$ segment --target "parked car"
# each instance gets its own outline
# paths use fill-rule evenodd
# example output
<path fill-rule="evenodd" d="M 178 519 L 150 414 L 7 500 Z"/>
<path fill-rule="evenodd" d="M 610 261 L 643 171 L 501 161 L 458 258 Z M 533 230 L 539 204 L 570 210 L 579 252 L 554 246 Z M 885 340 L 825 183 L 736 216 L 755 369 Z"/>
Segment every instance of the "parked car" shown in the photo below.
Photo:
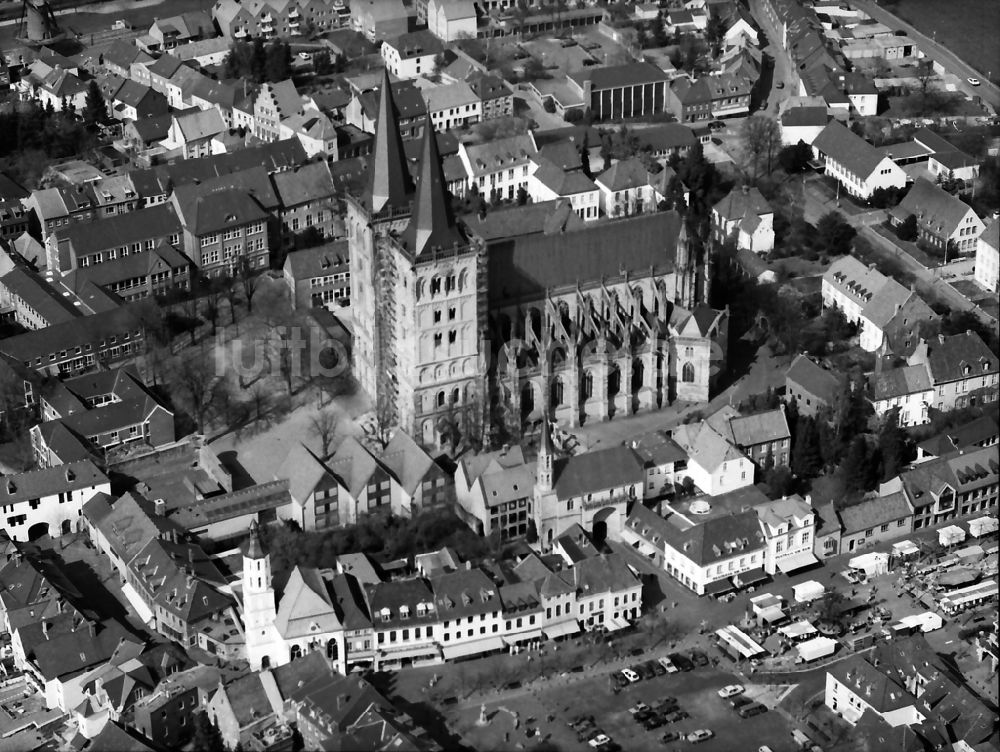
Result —
<path fill-rule="evenodd" d="M 653 660 L 647 661 L 644 665 L 649 667 L 649 669 L 653 671 L 654 675 L 659 676 L 666 674 L 666 670 L 664 666 L 657 661 Z"/>
<path fill-rule="evenodd" d="M 693 663 L 684 655 L 677 653 L 672 653 L 668 656 L 681 672 L 687 672 L 692 671 L 695 667 Z"/>
<path fill-rule="evenodd" d="M 653 712 L 649 717 L 642 721 L 642 725 L 648 732 L 662 726 L 667 722 L 665 716 Z"/>
<path fill-rule="evenodd" d="M 741 685 L 734 684 L 722 687 L 717 693 L 719 697 L 725 699 L 743 694 L 745 692 L 745 688 Z"/>
<path fill-rule="evenodd" d="M 981 82 L 978 78 L 973 77 L 969 77 L 967 80 L 970 85 L 973 86 L 979 86 Z"/>
<path fill-rule="evenodd" d="M 716 120 L 709 123 L 709 129 L 712 131 L 724 130 L 728 127 L 725 122 Z"/>
<path fill-rule="evenodd" d="M 664 696 L 654 707 L 654 709 L 661 712 L 666 708 L 675 708 L 678 706 L 678 702 L 677 698 L 670 696 Z"/>
<path fill-rule="evenodd" d="M 597 752 L 621 752 L 622 748 L 619 744 L 613 741 L 609 740 L 609 741 L 597 747 Z"/>
<path fill-rule="evenodd" d="M 733 709 L 738 711 L 742 707 L 746 705 L 752 704 L 754 701 L 742 695 L 738 695 L 730 698 L 730 703 Z"/>
<path fill-rule="evenodd" d="M 767 712 L 768 710 L 767 706 L 753 701 L 752 703 L 745 705 L 738 709 L 737 713 L 742 718 L 747 718 Z"/>
<path fill-rule="evenodd" d="M 638 723 L 642 723 L 643 722 L 654 715 L 654 712 L 651 710 L 645 710 L 637 713 L 633 715 L 633 719 Z"/>
<path fill-rule="evenodd" d="M 593 739 L 605 735 L 602 729 L 595 727 L 582 730 L 577 735 L 578 740 L 582 742 L 586 741 L 588 742 Z"/>
<path fill-rule="evenodd" d="M 645 703 L 640 701 L 635 705 L 629 708 L 629 713 L 633 715 L 643 711 L 647 711 L 651 710 L 650 706 Z"/>
<path fill-rule="evenodd" d="M 700 743 L 711 739 L 714 735 L 713 731 L 706 729 L 700 729 L 687 734 L 687 741 L 691 743 Z"/>
<path fill-rule="evenodd" d="M 649 680 L 655 678 L 655 673 L 651 667 L 646 663 L 638 664 L 632 668 L 635 670 L 641 675 L 643 679 Z"/>
<path fill-rule="evenodd" d="M 690 654 L 691 656 L 691 660 L 698 666 L 703 667 L 709 665 L 710 662 L 708 656 L 703 652 L 699 650 L 692 650 Z"/>
<path fill-rule="evenodd" d="M 667 731 L 662 735 L 661 740 L 664 743 L 671 743 L 669 742 L 679 741 L 683 739 L 683 735 L 681 732 L 673 731 Z"/>
<path fill-rule="evenodd" d="M 567 725 L 575 730 L 578 730 L 588 725 L 593 725 L 595 720 L 593 715 L 582 715 L 568 722 Z"/>
<path fill-rule="evenodd" d="M 657 662 L 662 666 L 663 666 L 668 673 L 677 673 L 679 670 L 669 657 L 664 656 L 657 659 Z"/>
<path fill-rule="evenodd" d="M 610 743 L 611 739 L 605 734 L 601 733 L 593 738 L 588 740 L 588 744 L 592 747 L 596 748 Z"/>
<path fill-rule="evenodd" d="M 631 668 L 622 669 L 621 674 L 626 678 L 629 683 L 635 683 L 641 680 L 641 676 L 635 671 Z"/>
<path fill-rule="evenodd" d="M 758 748 L 758 752 L 773 752 L 773 751 L 770 747 L 766 745 L 763 745 Z"/>
<path fill-rule="evenodd" d="M 690 714 L 683 710 L 679 709 L 665 714 L 666 721 L 670 723 L 674 723 L 690 718 Z"/>
<path fill-rule="evenodd" d="M 628 651 L 628 654 L 632 656 L 639 656 L 644 655 L 645 651 L 641 648 L 633 648 Z"/>

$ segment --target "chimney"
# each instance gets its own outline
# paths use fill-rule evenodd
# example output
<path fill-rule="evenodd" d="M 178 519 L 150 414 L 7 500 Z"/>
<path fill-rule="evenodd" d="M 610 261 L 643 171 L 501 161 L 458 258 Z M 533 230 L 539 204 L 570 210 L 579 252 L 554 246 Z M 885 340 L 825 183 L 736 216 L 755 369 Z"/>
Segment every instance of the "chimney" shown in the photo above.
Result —
<path fill-rule="evenodd" d="M 165 516 L 165 500 L 161 498 L 154 500 L 154 513 L 158 516 Z"/>
<path fill-rule="evenodd" d="M 49 622 L 42 620 L 42 631 L 45 638 L 47 641 L 49 638 Z"/>
<path fill-rule="evenodd" d="M 939 333 L 938 338 L 940 344 L 944 344 L 945 340 L 945 336 L 944 334 L 940 334 Z"/>
<path fill-rule="evenodd" d="M 73 468 L 67 467 L 66 470 L 66 478 L 67 482 L 72 482 L 76 480 L 76 475 L 72 469 Z"/>

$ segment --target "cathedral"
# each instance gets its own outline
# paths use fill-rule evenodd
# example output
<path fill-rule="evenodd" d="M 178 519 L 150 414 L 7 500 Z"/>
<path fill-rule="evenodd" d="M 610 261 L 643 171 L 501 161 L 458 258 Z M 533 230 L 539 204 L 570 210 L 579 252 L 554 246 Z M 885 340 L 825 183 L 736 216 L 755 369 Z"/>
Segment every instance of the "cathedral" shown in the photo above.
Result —
<path fill-rule="evenodd" d="M 683 216 L 672 210 L 592 223 L 580 229 L 488 237 L 454 216 L 431 123 L 426 124 L 415 182 L 405 159 L 391 87 L 382 79 L 373 154 L 366 189 L 347 198 L 347 228 L 350 254 L 354 374 L 383 417 L 431 447 L 441 444 L 444 427 L 461 415 L 467 430 L 487 430 L 498 405 L 520 427 L 542 420 L 543 405 L 549 405 L 549 418 L 569 427 L 655 409 L 676 401 L 705 401 L 725 365 L 729 313 L 708 307 L 711 266 L 692 258 Z"/>

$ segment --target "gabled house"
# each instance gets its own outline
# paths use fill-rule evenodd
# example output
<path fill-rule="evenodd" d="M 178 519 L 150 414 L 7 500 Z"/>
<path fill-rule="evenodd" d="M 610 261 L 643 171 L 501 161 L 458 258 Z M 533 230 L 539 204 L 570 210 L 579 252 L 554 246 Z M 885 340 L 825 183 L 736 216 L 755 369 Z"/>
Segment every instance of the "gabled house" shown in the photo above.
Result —
<path fill-rule="evenodd" d="M 670 436 L 689 456 L 686 471 L 681 478 L 689 477 L 696 487 L 710 495 L 725 493 L 741 487 L 754 485 L 754 467 L 752 461 L 721 434 L 711 427 L 707 422 L 678 426 Z"/>
<path fill-rule="evenodd" d="M 178 150 L 184 159 L 191 159 L 225 152 L 225 147 L 219 138 L 227 131 L 226 125 L 219 111 L 215 109 L 193 110 L 173 116 L 167 137 L 162 143 L 167 149 Z"/>
<path fill-rule="evenodd" d="M 95 456 L 103 460 L 129 453 L 139 447 L 157 447 L 173 442 L 175 438 L 173 413 L 157 401 L 131 369 L 119 368 L 76 377 L 49 385 L 40 396 L 42 422 L 31 429 L 31 443 L 38 465 L 50 467 Z M 77 439 L 72 445 L 64 441 L 67 433 Z"/>
<path fill-rule="evenodd" d="M 1000 373 L 1000 361 L 975 332 L 967 332 L 948 336 L 940 335 L 934 339 L 921 341 L 907 359 L 908 365 L 923 365 L 927 368 L 934 391 L 934 405 L 939 411 L 995 403 L 998 398 L 998 377 Z"/>
<path fill-rule="evenodd" d="M 513 92 L 501 78 L 489 73 L 482 73 L 470 76 L 466 81 L 480 100 L 480 106 L 483 121 L 513 115 Z"/>
<path fill-rule="evenodd" d="M 137 120 L 166 115 L 170 109 L 166 97 L 150 87 L 131 80 L 126 80 L 110 100 L 112 116 L 119 120 Z"/>
<path fill-rule="evenodd" d="M 632 157 L 617 162 L 596 177 L 594 181 L 600 190 L 600 208 L 603 214 L 610 217 L 620 217 L 655 210 L 654 193 L 645 164 L 637 157 Z"/>
<path fill-rule="evenodd" d="M 444 46 L 439 38 L 429 28 L 400 35 L 393 39 L 387 39 L 382 42 L 381 52 L 386 68 L 393 76 L 406 79 L 415 78 L 433 73 L 435 68 L 435 58 L 444 51 Z"/>
<path fill-rule="evenodd" d="M 905 428 L 925 424 L 929 421 L 929 409 L 934 403 L 934 391 L 928 370 L 924 364 L 904 366 L 876 371 L 869 379 L 869 399 L 877 416 L 882 417 L 892 410 L 897 410 L 898 425 Z"/>
<path fill-rule="evenodd" d="M 482 196 L 491 202 L 514 199 L 519 189 L 527 189 L 529 175 L 535 167 L 534 158 L 538 151 L 533 135 L 529 130 L 527 134 L 498 139 L 480 144 L 460 144 L 458 153 L 467 173 L 470 187 L 474 186 Z"/>
<path fill-rule="evenodd" d="M 503 450 L 466 456 L 459 461 L 455 474 L 455 492 L 458 516 L 477 534 L 487 536 L 498 535 L 501 541 L 523 536 L 528 531 L 529 513 L 535 481 L 535 464 L 526 462 L 520 447 L 514 446 Z"/>
<path fill-rule="evenodd" d="M 961 517 L 983 513 L 996 515 L 1000 485 L 1000 464 L 997 460 L 995 446 L 966 448 L 912 465 L 889 483 L 901 489 L 912 508 L 912 529 L 917 530 L 951 521 Z"/>
<path fill-rule="evenodd" d="M 11 540 L 30 540 L 47 533 L 53 537 L 71 534 L 77 528 L 84 503 L 97 493 L 109 494 L 111 490 L 109 479 L 88 459 L 53 467 L 8 475 L 0 479 L 0 504 L 6 512 L 0 530 Z"/>
<path fill-rule="evenodd" d="M 454 83 L 432 86 L 421 89 L 426 105 L 427 111 L 437 132 L 446 131 L 466 125 L 476 123 L 482 120 L 482 106 L 481 99 L 465 81 L 459 81 Z"/>
<path fill-rule="evenodd" d="M 427 0 L 427 18 L 428 30 L 444 43 L 449 43 L 462 38 L 476 38 L 478 22 L 476 7 L 472 0 Z"/>
<path fill-rule="evenodd" d="M 699 595 L 720 593 L 733 589 L 732 578 L 763 570 L 767 547 L 756 510 L 750 509 L 712 517 L 703 521 L 693 521 L 686 516 L 672 511 L 663 516 L 637 503 L 632 509 L 621 534 L 622 540 L 686 587 Z"/>
<path fill-rule="evenodd" d="M 970 205 L 924 178 L 918 178 L 899 205 L 889 211 L 890 224 L 898 226 L 912 216 L 916 218 L 917 231 L 919 240 L 945 251 L 946 256 L 956 253 L 968 255 L 976 251 L 978 236 L 984 231 L 985 225 Z"/>
<path fill-rule="evenodd" d="M 795 399 L 798 414 L 814 417 L 823 410 L 833 408 L 836 404 L 845 387 L 845 380 L 841 374 L 823 367 L 804 354 L 799 354 L 791 363 L 785 377 L 785 396 L 789 401 Z"/>
<path fill-rule="evenodd" d="M 751 86 L 744 77 L 728 73 L 717 75 L 701 76 L 693 82 L 684 76 L 673 81 L 669 89 L 669 105 L 679 123 L 693 123 L 721 118 L 747 114 L 749 110 L 751 91 Z"/>
<path fill-rule="evenodd" d="M 862 200 L 868 200 L 877 189 L 903 188 L 907 180 L 906 173 L 888 156 L 835 120 L 828 124 L 812 143 L 814 154 L 825 163 L 826 174 L 839 181 L 850 194 Z"/>
<path fill-rule="evenodd" d="M 267 143 L 281 139 L 280 124 L 284 119 L 303 113 L 304 108 L 302 100 L 292 80 L 288 79 L 275 83 L 264 83 L 253 102 L 253 113 L 254 117 L 253 134 Z"/>
<path fill-rule="evenodd" d="M 724 241 L 734 237 L 738 249 L 747 249 L 759 254 L 767 254 L 774 249 L 774 210 L 755 186 L 736 186 L 712 208 L 713 227 L 718 239 Z"/>
<path fill-rule="evenodd" d="M 1000 280 L 1000 218 L 994 218 L 987 225 L 977 240 L 975 262 L 975 281 L 986 290 L 993 292 L 997 292 Z"/>
<path fill-rule="evenodd" d="M 547 159 L 539 157 L 538 166 L 529 176 L 527 192 L 533 202 L 544 202 L 565 199 L 569 201 L 575 213 L 584 221 L 593 221 L 600 217 L 600 200 L 602 193 L 597 184 L 581 172 L 575 171 L 567 171 Z"/>
<path fill-rule="evenodd" d="M 901 354 L 910 353 L 920 337 L 921 323 L 937 320 L 938 316 L 914 290 L 907 289 L 893 279 L 882 274 L 873 267 L 867 267 L 855 257 L 845 256 L 836 260 L 824 274 L 821 288 L 824 308 L 834 308 L 842 312 L 847 320 L 859 326 L 861 348 L 873 353 L 884 346 Z"/>

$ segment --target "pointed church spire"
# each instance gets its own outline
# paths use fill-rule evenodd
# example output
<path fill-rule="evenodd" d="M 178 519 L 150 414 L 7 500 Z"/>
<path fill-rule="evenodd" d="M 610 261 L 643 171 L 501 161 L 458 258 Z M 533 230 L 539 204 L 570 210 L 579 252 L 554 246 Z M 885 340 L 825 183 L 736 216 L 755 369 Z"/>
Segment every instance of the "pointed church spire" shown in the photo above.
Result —
<path fill-rule="evenodd" d="M 241 546 L 241 550 L 244 557 L 250 559 L 261 559 L 267 556 L 267 552 L 260 535 L 257 521 L 252 519 L 249 529 L 249 536 Z"/>
<path fill-rule="evenodd" d="M 398 115 L 393 99 L 391 85 L 387 69 L 383 69 L 383 73 L 375 131 L 375 135 L 372 158 L 369 170 L 369 191 L 371 210 L 375 213 L 380 212 L 388 206 L 406 208 L 413 186 L 407 165 L 398 123 Z"/>
<path fill-rule="evenodd" d="M 433 124 L 428 112 L 425 118 L 420 170 L 408 236 L 413 253 L 418 256 L 426 250 L 435 246 L 445 248 L 463 240 L 457 228 L 449 201 Z"/>

